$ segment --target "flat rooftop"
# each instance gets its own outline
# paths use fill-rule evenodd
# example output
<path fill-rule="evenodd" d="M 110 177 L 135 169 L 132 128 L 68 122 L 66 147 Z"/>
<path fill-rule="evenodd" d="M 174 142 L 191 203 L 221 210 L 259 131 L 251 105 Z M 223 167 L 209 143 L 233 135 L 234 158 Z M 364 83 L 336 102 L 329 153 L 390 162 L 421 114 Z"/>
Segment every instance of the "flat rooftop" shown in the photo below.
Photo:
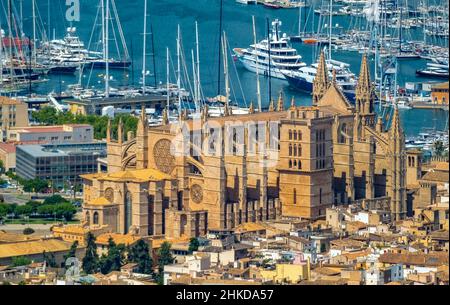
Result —
<path fill-rule="evenodd" d="M 92 142 L 90 143 L 69 144 L 45 145 L 21 145 L 17 147 L 17 149 L 35 157 L 58 157 L 74 155 L 83 155 L 81 154 L 89 155 L 97 153 L 106 153 L 106 142 Z"/>

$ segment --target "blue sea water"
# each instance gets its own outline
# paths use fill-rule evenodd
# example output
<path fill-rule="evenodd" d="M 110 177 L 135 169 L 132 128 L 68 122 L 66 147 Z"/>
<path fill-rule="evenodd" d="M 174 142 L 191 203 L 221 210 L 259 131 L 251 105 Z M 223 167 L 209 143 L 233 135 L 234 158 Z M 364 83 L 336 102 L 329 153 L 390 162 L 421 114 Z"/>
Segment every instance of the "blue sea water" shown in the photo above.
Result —
<path fill-rule="evenodd" d="M 171 56 L 171 82 L 175 82 L 177 25 L 181 28 L 183 49 L 186 59 L 187 70 L 191 72 L 191 49 L 195 49 L 195 21 L 198 22 L 200 37 L 201 77 L 202 89 L 205 96 L 214 96 L 218 93 L 219 37 L 219 22 L 220 0 L 149 0 L 148 23 L 153 26 L 157 82 L 166 82 L 166 48 L 169 48 Z M 224 0 L 223 13 L 223 29 L 226 33 L 231 49 L 237 47 L 246 47 L 253 42 L 252 23 L 252 14 L 256 20 L 258 40 L 262 39 L 267 35 L 266 20 L 279 19 L 283 22 L 281 30 L 289 35 L 297 33 L 299 14 L 298 9 L 282 9 L 278 10 L 268 9 L 260 5 L 241 5 L 232 0 Z M 139 84 L 142 67 L 142 43 L 144 0 L 133 0 L 123 1 L 115 0 L 129 51 L 133 56 L 133 69 L 114 72 L 112 86 L 124 84 Z M 37 0 L 40 24 L 38 28 L 41 32 L 50 29 L 50 37 L 63 38 L 67 26 L 76 26 L 80 37 L 88 44 L 98 9 L 99 0 L 80 0 L 80 21 L 69 24 L 64 18 L 66 9 L 65 0 Z M 442 129 L 446 128 L 448 113 L 441 111 L 419 110 L 402 110 L 401 114 L 405 130 L 408 135 L 418 134 L 424 127 Z M 256 91 L 255 74 L 247 71 L 238 63 L 234 64 L 230 56 L 231 98 L 242 104 L 249 104 L 251 100 L 255 101 Z M 406 81 L 426 81 L 426 78 L 416 78 L 415 70 L 425 66 L 427 62 L 423 60 L 399 61 L 398 84 L 403 87 Z M 272 79 L 272 96 L 276 97 L 279 91 L 283 91 L 288 100 L 294 95 L 298 104 L 307 105 L 312 102 L 309 95 L 293 91 L 284 80 Z M 40 86 L 37 91 L 44 93 L 53 90 L 57 91 L 65 89 L 66 85 L 77 82 L 78 76 L 50 75 L 49 82 Z M 362 55 L 355 52 L 335 51 L 332 58 L 350 63 L 352 72 L 358 73 Z M 313 63 L 317 50 L 314 45 L 294 44 L 306 63 Z M 30 1 L 25 1 L 23 11 L 25 32 L 31 36 L 32 23 Z M 260 76 L 263 106 L 269 104 L 268 79 Z M 102 86 L 103 71 L 94 71 L 90 79 L 89 86 Z M 348 17 L 335 16 L 332 24 L 338 24 L 345 29 L 352 25 Z M 416 29 L 404 33 L 406 38 L 421 39 L 421 33 Z M 5 28 L 5 10 L 0 11 L 2 28 Z M 153 73 L 152 60 L 149 56 L 147 69 Z M 313 25 L 311 13 L 306 28 L 311 29 Z M 113 41 L 110 56 L 117 57 Z M 322 0 L 311 0 L 315 7 L 320 6 Z M 90 73 L 86 70 L 82 79 L 86 83 Z M 319 19 L 316 14 L 314 27 L 316 30 Z M 309 8 L 302 8 L 302 14 L 308 14 Z M 150 35 L 147 53 L 151 52 Z M 221 85 L 223 95 L 223 82 L 222 78 Z M 151 77 L 148 82 L 153 82 Z"/>

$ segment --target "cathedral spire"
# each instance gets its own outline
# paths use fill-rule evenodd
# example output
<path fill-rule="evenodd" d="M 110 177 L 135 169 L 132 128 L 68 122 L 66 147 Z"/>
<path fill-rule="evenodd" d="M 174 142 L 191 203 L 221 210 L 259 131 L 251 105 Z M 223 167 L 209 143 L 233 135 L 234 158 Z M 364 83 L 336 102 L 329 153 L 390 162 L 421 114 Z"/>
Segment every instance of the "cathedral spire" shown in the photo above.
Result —
<path fill-rule="evenodd" d="M 284 109 L 284 99 L 283 92 L 280 90 L 279 96 L 277 104 L 277 111 L 283 111 Z"/>
<path fill-rule="evenodd" d="M 167 108 L 164 108 L 162 114 L 162 124 L 164 125 L 168 125 L 169 123 L 168 113 Z"/>
<path fill-rule="evenodd" d="M 146 132 L 147 123 L 147 119 L 146 112 L 144 104 L 141 108 L 141 112 L 138 123 L 137 130 L 137 134 L 140 135 Z"/>
<path fill-rule="evenodd" d="M 371 82 L 370 75 L 369 67 L 367 61 L 367 56 L 364 54 L 362 59 L 360 73 L 357 84 L 355 92 L 355 97 L 356 111 L 361 113 L 363 115 L 374 115 L 374 106 L 373 108 L 374 96 L 373 87 Z M 375 123 L 374 121 L 369 125 L 374 125 Z"/>
<path fill-rule="evenodd" d="M 317 73 L 314 79 L 313 84 L 313 105 L 317 105 L 320 99 L 322 98 L 329 86 L 328 71 L 323 50 L 322 49 L 320 56 L 318 65 L 317 69 Z"/>
<path fill-rule="evenodd" d="M 253 101 L 251 101 L 249 109 L 249 114 L 253 114 L 255 112 L 254 108 Z"/>
<path fill-rule="evenodd" d="M 274 102 L 272 98 L 271 100 L 268 111 L 271 112 L 275 111 Z"/>
<path fill-rule="evenodd" d="M 112 119 L 108 118 L 107 128 L 106 135 L 106 139 L 108 143 L 111 142 L 111 120 Z"/>
<path fill-rule="evenodd" d="M 359 89 L 361 93 L 364 91 L 368 92 L 371 88 L 371 82 L 369 68 L 367 62 L 367 57 L 364 53 L 361 64 L 360 73 L 358 80 L 357 90 Z"/>
<path fill-rule="evenodd" d="M 294 96 L 292 96 L 291 101 L 291 103 L 290 108 L 293 109 L 297 106 L 295 104 L 295 100 Z"/>
<path fill-rule="evenodd" d="M 123 143 L 123 139 L 124 135 L 123 136 L 124 131 L 124 127 L 122 119 L 122 117 L 119 118 L 118 129 L 118 142 L 119 144 Z"/>
<path fill-rule="evenodd" d="M 401 139 L 403 136 L 403 131 L 401 126 L 399 112 L 398 107 L 396 104 L 394 107 L 394 111 L 392 119 L 391 127 L 390 132 L 392 137 L 401 141 Z"/>

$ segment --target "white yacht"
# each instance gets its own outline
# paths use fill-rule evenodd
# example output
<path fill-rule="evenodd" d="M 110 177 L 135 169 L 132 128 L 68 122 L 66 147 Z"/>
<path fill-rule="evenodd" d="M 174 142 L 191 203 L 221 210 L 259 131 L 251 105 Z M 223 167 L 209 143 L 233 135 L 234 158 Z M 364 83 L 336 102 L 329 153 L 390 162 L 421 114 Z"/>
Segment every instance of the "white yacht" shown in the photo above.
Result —
<path fill-rule="evenodd" d="M 326 60 L 326 63 L 328 71 L 328 77 L 332 78 L 332 71 L 336 70 L 336 81 L 338 85 L 349 100 L 354 100 L 357 81 L 356 75 L 350 71 L 349 64 L 335 60 Z M 291 71 L 285 72 L 285 76 L 291 87 L 300 91 L 312 93 L 313 89 L 313 84 L 315 76 L 316 76 L 319 63 L 314 63 L 309 66 L 305 66 L 296 71 Z"/>
<path fill-rule="evenodd" d="M 257 0 L 236 0 L 237 3 L 246 4 L 257 4 Z"/>
<path fill-rule="evenodd" d="M 285 79 L 284 75 L 282 71 L 294 71 L 307 65 L 301 60 L 303 58 L 298 54 L 296 49 L 292 48 L 289 42 L 289 39 L 286 34 L 281 35 L 281 33 L 279 29 L 282 23 L 277 19 L 272 22 L 272 34 L 269 35 L 270 45 L 267 38 L 256 44 L 252 44 L 248 49 L 237 48 L 233 49 L 236 57 L 237 57 L 247 70 L 256 73 L 258 68 L 259 73 L 276 78 Z"/>

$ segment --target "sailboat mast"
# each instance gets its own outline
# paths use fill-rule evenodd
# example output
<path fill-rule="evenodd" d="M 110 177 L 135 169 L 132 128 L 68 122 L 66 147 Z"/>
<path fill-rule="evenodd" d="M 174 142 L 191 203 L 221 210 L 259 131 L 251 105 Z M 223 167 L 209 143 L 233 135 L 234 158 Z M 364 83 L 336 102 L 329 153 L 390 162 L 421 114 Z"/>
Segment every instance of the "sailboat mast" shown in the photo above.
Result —
<path fill-rule="evenodd" d="M 144 20 L 143 39 L 143 59 L 142 78 L 142 91 L 145 96 L 146 92 L 146 48 L 147 28 L 147 0 L 145 0 L 144 3 Z"/>
<path fill-rule="evenodd" d="M 191 48 L 192 65 L 192 69 L 194 81 L 194 84 L 196 84 L 197 80 L 197 74 L 195 61 L 194 50 L 192 49 Z M 197 88 L 198 87 L 194 86 L 194 103 L 196 110 L 196 112 L 199 112 L 198 97 L 198 93 Z"/>
<path fill-rule="evenodd" d="M 10 58 L 9 56 L 10 64 L 10 71 L 11 83 L 14 84 L 14 76 L 13 57 L 13 43 L 12 24 L 12 0 L 9 0 L 8 3 L 8 20 L 9 42 L 9 47 L 10 53 L 9 51 Z"/>
<path fill-rule="evenodd" d="M 105 8 L 104 1 L 106 0 L 100 0 L 101 9 L 102 29 L 102 40 L 101 38 L 102 43 L 103 51 L 102 49 L 103 60 L 106 60 L 105 49 L 105 13 Z"/>
<path fill-rule="evenodd" d="M 259 78 L 259 57 L 257 53 L 254 55 L 256 56 L 256 73 L 257 97 L 258 109 L 260 113 L 262 111 L 261 98 L 261 94 Z M 253 16 L 252 15 L 253 29 L 253 34 L 255 50 L 257 52 L 256 45 L 257 44 L 256 31 L 255 17 Z"/>
<path fill-rule="evenodd" d="M 154 36 L 153 27 L 151 23 L 150 28 L 151 32 L 152 48 L 152 59 L 154 82 L 154 86 L 156 89 L 157 85 L 157 75 L 156 70 L 155 53 L 154 40 Z"/>
<path fill-rule="evenodd" d="M 229 102 L 230 92 L 229 84 L 228 65 L 227 46 L 226 38 L 226 34 L 227 33 L 223 32 L 222 42 L 223 56 L 224 71 L 225 89 L 225 102 L 227 106 L 229 106 Z"/>
<path fill-rule="evenodd" d="M 218 97 L 220 95 L 221 87 L 221 52 L 222 54 L 221 50 L 222 46 L 221 47 L 222 41 L 222 33 L 223 13 L 223 0 L 220 0 L 220 7 L 219 26 L 219 45 L 218 64 L 218 72 L 217 89 L 217 93 Z"/>
<path fill-rule="evenodd" d="M 105 64 L 106 71 L 105 72 L 106 76 L 105 87 L 105 95 L 108 99 L 110 94 L 109 79 L 109 29 L 109 0 L 106 0 L 106 4 L 105 23 L 105 39 L 104 44 L 106 61 Z"/>
<path fill-rule="evenodd" d="M 330 0 L 329 19 L 329 46 L 328 53 L 329 51 L 328 57 L 331 63 L 331 59 L 332 51 L 331 49 L 332 45 L 332 25 L 333 7 L 333 0 Z"/>
<path fill-rule="evenodd" d="M 268 98 L 269 104 L 270 104 L 272 96 L 271 79 L 271 49 L 270 30 L 269 20 L 267 17 L 266 21 L 267 25 L 267 33 L 268 51 Z"/>
<path fill-rule="evenodd" d="M 33 64 L 36 65 L 36 21 L 35 0 L 32 0 L 32 8 L 33 26 L 33 39 L 32 52 Z"/>
<path fill-rule="evenodd" d="M 196 109 L 199 110 L 198 104 L 201 97 L 199 96 L 201 95 L 200 91 L 200 61 L 199 42 L 199 36 L 198 23 L 196 20 L 195 24 L 196 34 L 196 59 L 197 57 L 196 68 L 195 82 L 196 92 Z"/>
<path fill-rule="evenodd" d="M 181 67 L 180 52 L 181 36 L 180 25 L 178 25 L 177 30 L 177 87 L 178 93 L 177 91 L 178 101 L 178 106 L 179 114 L 181 114 Z"/>
<path fill-rule="evenodd" d="M 166 51 L 166 80 L 167 98 L 167 106 L 166 104 L 167 109 L 169 109 L 170 97 L 170 83 L 169 85 L 170 79 L 170 62 L 169 53 L 169 49 L 167 46 Z"/>
<path fill-rule="evenodd" d="M 298 34 L 300 38 L 301 34 L 301 23 L 302 17 L 301 19 L 302 15 L 302 8 L 303 7 L 299 6 L 299 12 L 298 27 Z"/>

